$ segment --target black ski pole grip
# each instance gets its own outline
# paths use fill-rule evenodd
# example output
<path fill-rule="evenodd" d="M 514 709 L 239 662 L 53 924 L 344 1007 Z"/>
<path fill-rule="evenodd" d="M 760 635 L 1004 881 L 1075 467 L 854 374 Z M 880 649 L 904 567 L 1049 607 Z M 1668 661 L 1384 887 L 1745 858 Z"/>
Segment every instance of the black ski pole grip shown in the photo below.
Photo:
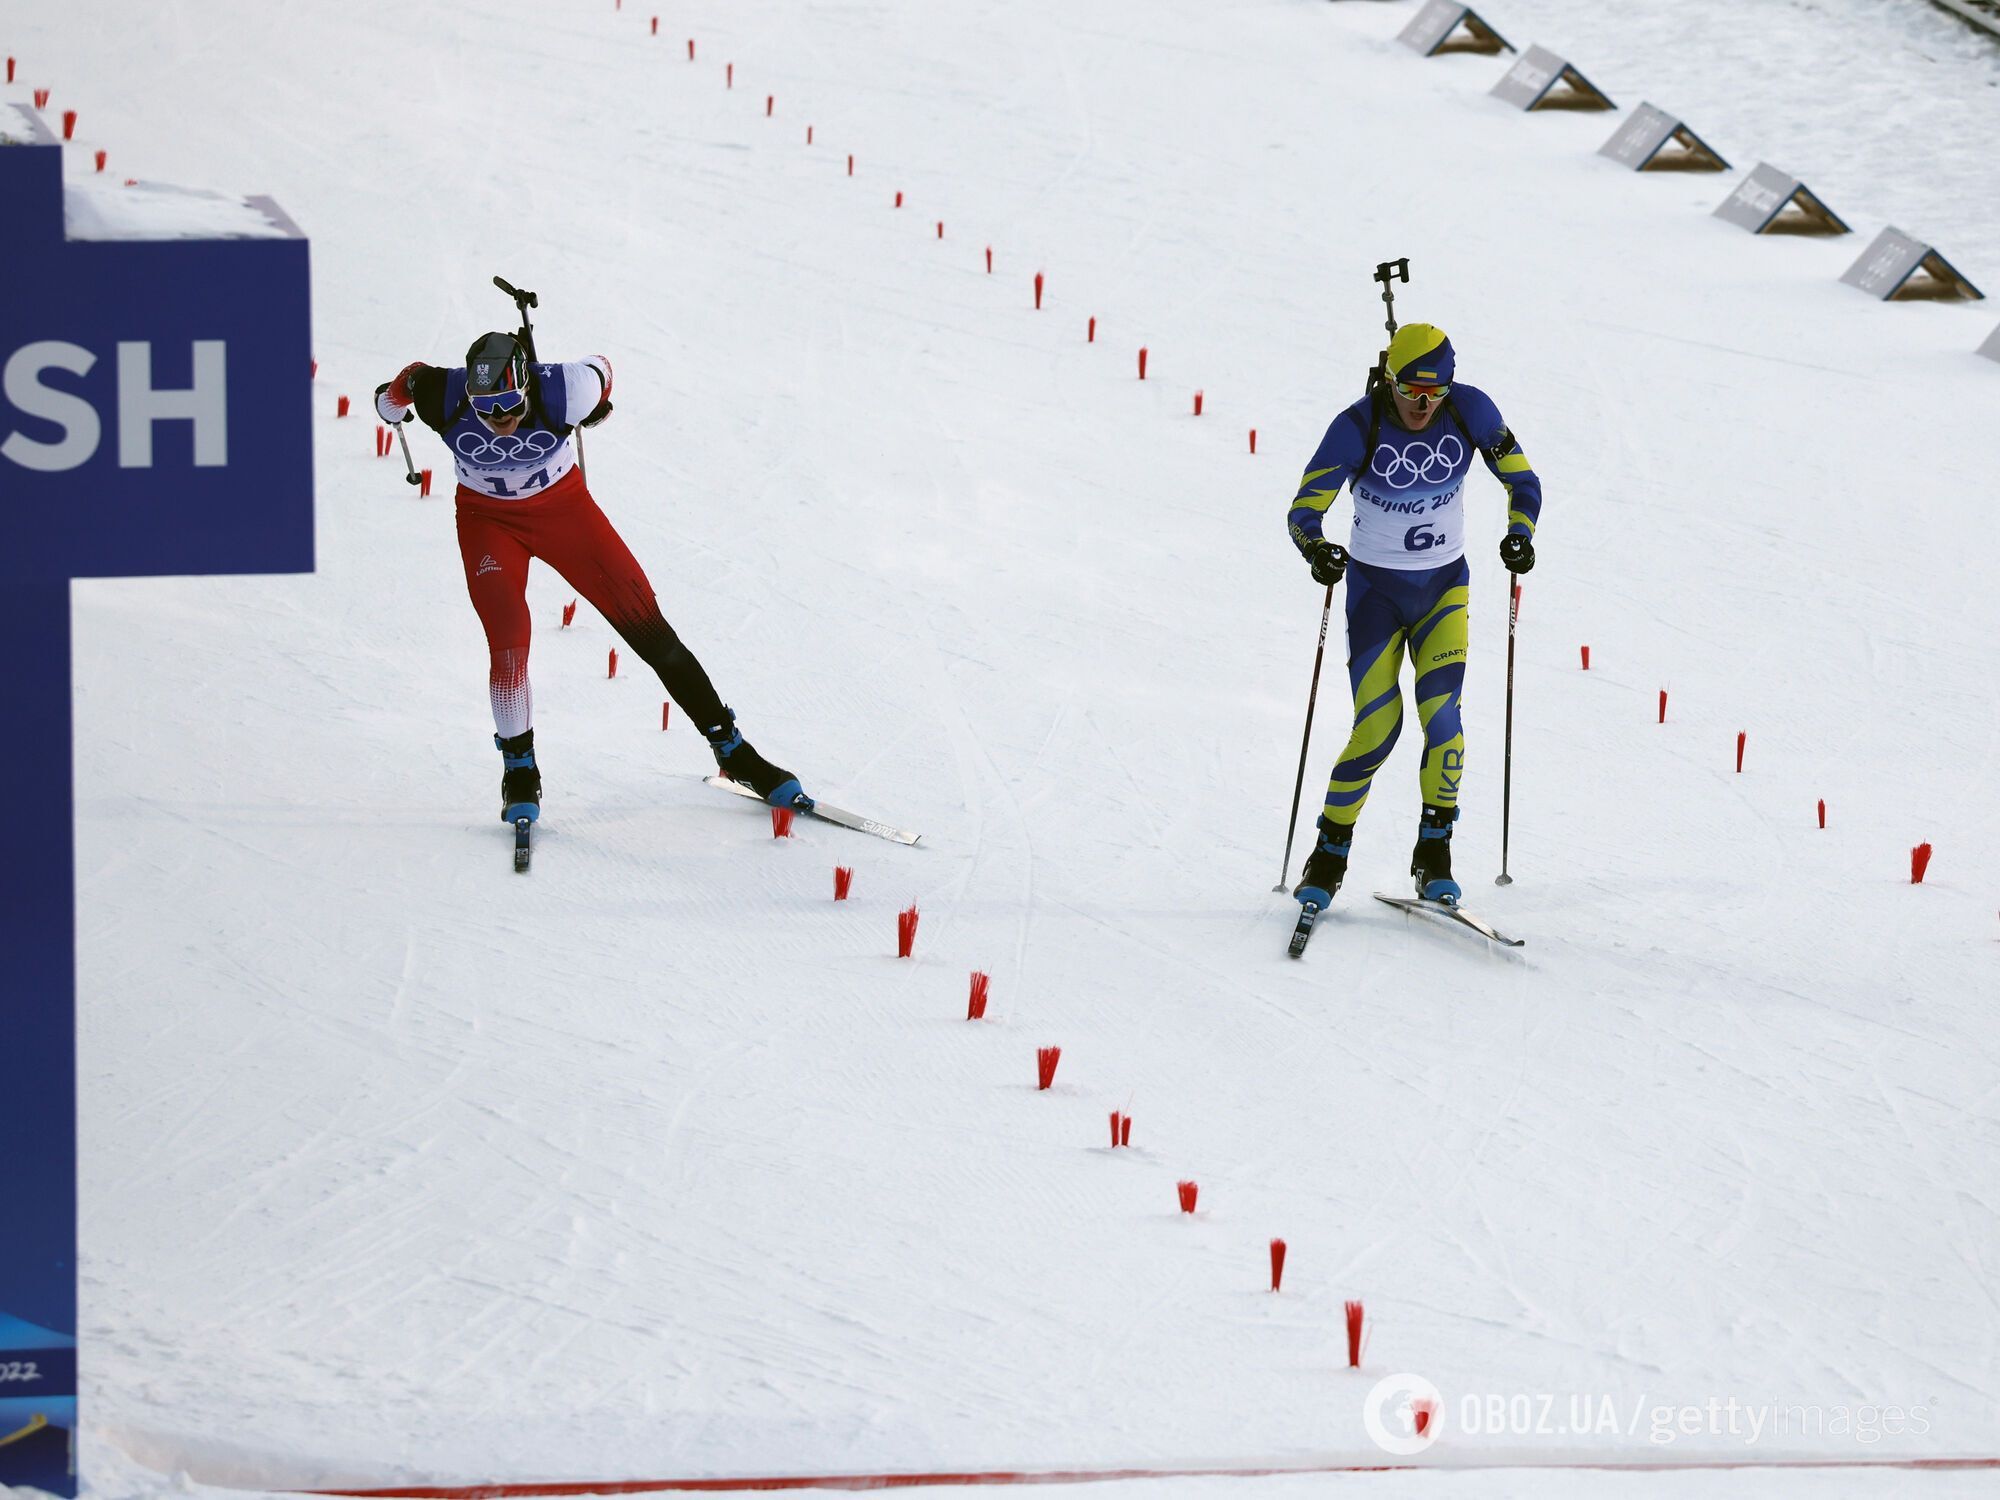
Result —
<path fill-rule="evenodd" d="M 538 297 L 534 292 L 518 290 L 501 276 L 494 275 L 493 284 L 518 303 L 531 308 L 539 308 Z"/>

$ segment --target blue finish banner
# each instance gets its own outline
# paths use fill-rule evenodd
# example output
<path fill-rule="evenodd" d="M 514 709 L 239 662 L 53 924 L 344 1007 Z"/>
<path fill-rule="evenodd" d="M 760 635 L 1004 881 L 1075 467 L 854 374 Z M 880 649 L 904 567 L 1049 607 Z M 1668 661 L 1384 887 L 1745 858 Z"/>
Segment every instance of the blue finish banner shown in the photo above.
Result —
<path fill-rule="evenodd" d="M 16 675 L 4 700 L 10 779 L 9 846 L 0 875 L 0 1155 L 0 1481 L 75 1495 L 77 1402 L 75 987 L 69 580 L 82 577 L 311 571 L 313 544 L 308 244 L 272 203 L 156 188 L 65 193 L 60 146 L 36 114 L 0 104 L 0 505 L 8 540 L 0 555 L 0 637 L 12 643 Z"/>

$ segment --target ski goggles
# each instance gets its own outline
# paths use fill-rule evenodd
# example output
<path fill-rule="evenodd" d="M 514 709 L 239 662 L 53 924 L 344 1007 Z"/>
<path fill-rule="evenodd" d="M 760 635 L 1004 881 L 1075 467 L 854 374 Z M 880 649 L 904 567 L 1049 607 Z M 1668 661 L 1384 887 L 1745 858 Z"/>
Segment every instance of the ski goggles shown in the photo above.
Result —
<path fill-rule="evenodd" d="M 527 410 L 528 394 L 522 389 L 509 389 L 486 394 L 470 394 L 468 399 L 473 409 L 481 416 L 502 419 L 508 419 L 519 415 Z"/>
<path fill-rule="evenodd" d="M 1414 384 L 1395 382 L 1396 393 L 1406 400 L 1415 401 L 1425 397 L 1439 402 L 1449 396 L 1451 388 L 1450 383 L 1436 384 Z"/>

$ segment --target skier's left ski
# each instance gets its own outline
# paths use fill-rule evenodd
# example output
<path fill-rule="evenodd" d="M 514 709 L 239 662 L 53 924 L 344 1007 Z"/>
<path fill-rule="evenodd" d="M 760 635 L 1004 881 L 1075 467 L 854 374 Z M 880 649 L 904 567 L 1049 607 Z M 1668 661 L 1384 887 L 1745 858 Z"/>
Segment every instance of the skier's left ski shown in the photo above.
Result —
<path fill-rule="evenodd" d="M 516 873 L 526 873 L 530 869 L 532 820 L 522 817 L 514 820 L 514 828 L 515 838 L 513 860 L 513 867 Z"/>
<path fill-rule="evenodd" d="M 1310 902 L 1301 903 L 1301 909 L 1288 950 L 1289 956 L 1294 959 L 1302 957 L 1322 909 L 1318 904 Z"/>
<path fill-rule="evenodd" d="M 1414 897 L 1402 897 L 1376 892 L 1374 899 L 1404 910 L 1428 912 L 1465 927 L 1502 946 L 1516 948 L 1524 946 L 1524 940 L 1505 936 L 1483 920 L 1465 911 L 1453 904 Z"/>
<path fill-rule="evenodd" d="M 915 846 L 922 836 L 918 833 L 905 831 L 816 800 L 811 807 L 799 810 L 809 816 L 840 826 L 908 846 Z M 760 802 L 765 801 L 755 790 L 741 783 L 719 776 L 705 777 L 706 784 Z"/>

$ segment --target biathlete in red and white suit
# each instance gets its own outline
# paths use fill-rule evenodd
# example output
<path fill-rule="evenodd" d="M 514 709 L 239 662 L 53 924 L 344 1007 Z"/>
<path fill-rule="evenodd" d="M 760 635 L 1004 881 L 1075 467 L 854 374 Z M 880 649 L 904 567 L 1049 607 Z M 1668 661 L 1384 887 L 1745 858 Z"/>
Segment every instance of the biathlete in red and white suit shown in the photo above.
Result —
<path fill-rule="evenodd" d="M 560 364 L 532 363 L 517 336 L 495 332 L 476 339 L 460 369 L 411 363 L 375 392 L 378 415 L 393 425 L 414 414 L 443 438 L 455 459 L 457 533 L 468 591 L 484 626 L 490 653 L 489 691 L 498 747 L 503 757 L 502 820 L 538 817 L 540 794 L 528 666 L 531 626 L 525 591 L 530 558 L 543 559 L 589 601 L 657 675 L 670 696 L 707 738 L 723 775 L 749 786 L 774 805 L 811 807 L 795 775 L 763 758 L 742 736 L 703 668 L 665 619 L 647 575 L 586 488 L 572 429 L 599 423 L 611 412 L 612 369 L 604 356 Z"/>

